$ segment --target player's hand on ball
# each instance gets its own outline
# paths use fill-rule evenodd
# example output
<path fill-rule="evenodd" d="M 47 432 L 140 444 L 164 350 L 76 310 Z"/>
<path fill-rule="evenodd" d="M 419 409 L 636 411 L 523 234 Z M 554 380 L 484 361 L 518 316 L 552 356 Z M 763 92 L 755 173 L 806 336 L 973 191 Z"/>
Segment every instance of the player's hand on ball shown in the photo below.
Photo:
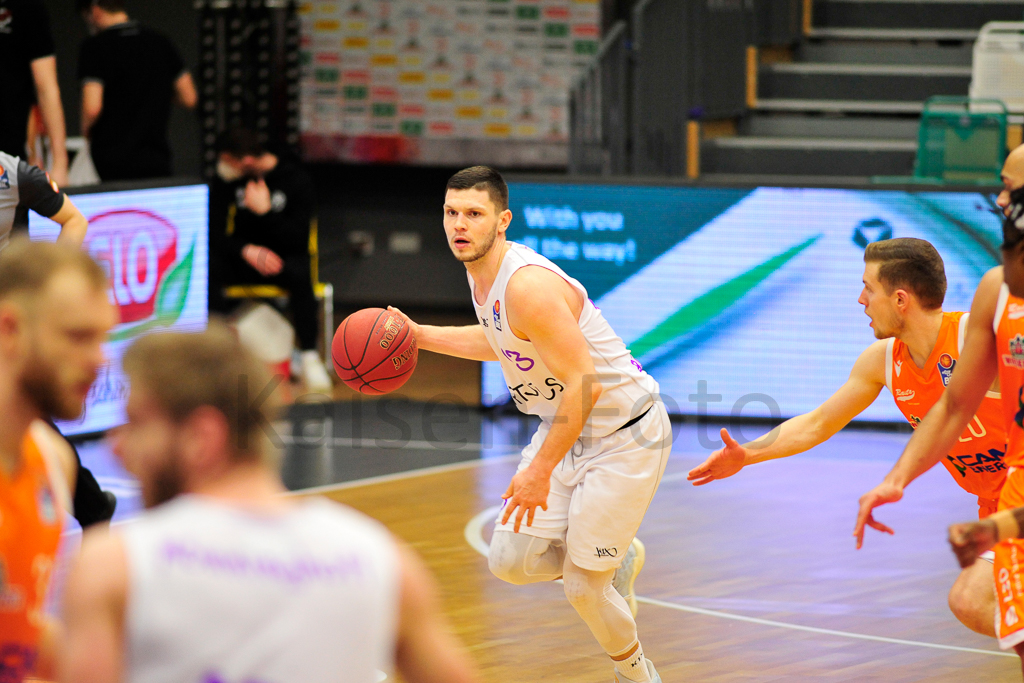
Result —
<path fill-rule="evenodd" d="M 893 535 L 893 529 L 873 519 L 873 509 L 882 505 L 899 501 L 903 496 L 902 488 L 884 481 L 859 499 L 859 511 L 853 535 L 856 537 L 856 548 L 861 549 L 863 541 L 865 525 L 879 531 Z"/>
<path fill-rule="evenodd" d="M 415 339 L 419 339 L 420 331 L 420 326 L 409 318 L 409 317 L 396 307 L 388 306 L 386 310 L 397 314 L 404 318 L 412 333 Z"/>
<path fill-rule="evenodd" d="M 550 488 L 550 474 L 546 475 L 530 466 L 515 475 L 505 493 L 502 497 L 506 502 L 502 519 L 502 524 L 506 524 L 514 512 L 516 513 L 514 531 L 518 534 L 524 515 L 528 526 L 532 526 L 535 511 L 538 507 L 547 511 L 547 500 Z"/>
<path fill-rule="evenodd" d="M 688 473 L 687 480 L 692 482 L 696 486 L 703 485 L 715 480 L 730 477 L 742 469 L 746 461 L 747 449 L 742 446 L 730 436 L 727 429 L 722 428 L 720 433 L 724 443 L 724 447 L 716 451 L 703 463 Z"/>
<path fill-rule="evenodd" d="M 966 568 L 972 565 L 981 554 L 995 546 L 998 541 L 998 531 L 995 523 L 990 518 L 976 522 L 956 524 L 949 526 L 949 542 L 961 567 Z"/>

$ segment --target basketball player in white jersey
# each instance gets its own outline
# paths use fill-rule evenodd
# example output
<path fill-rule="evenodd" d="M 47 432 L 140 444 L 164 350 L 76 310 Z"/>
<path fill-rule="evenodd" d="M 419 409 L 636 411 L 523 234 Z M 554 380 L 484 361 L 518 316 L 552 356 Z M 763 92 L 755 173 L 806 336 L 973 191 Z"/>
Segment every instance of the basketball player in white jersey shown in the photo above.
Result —
<path fill-rule="evenodd" d="M 479 324 L 463 327 L 439 327 L 410 324 L 422 349 L 469 359 L 499 361 L 512 396 L 520 410 L 543 419 L 504 496 L 505 504 L 490 545 L 489 568 L 499 578 L 516 585 L 564 578 L 565 595 L 614 662 L 617 681 L 661 681 L 653 665 L 645 657 L 637 636 L 633 584 L 644 560 L 643 546 L 634 538 L 664 470 L 671 447 L 671 427 L 654 379 L 645 373 L 588 297 L 584 288 L 549 260 L 523 246 L 505 240 L 510 221 L 507 186 L 498 171 L 480 166 L 461 170 L 447 182 L 444 225 L 450 249 L 465 264 Z"/>
<path fill-rule="evenodd" d="M 346 507 L 319 499 L 286 498 L 267 436 L 274 407 L 264 391 L 270 384 L 266 371 L 222 324 L 200 334 L 160 333 L 141 338 L 126 353 L 123 364 L 131 385 L 127 424 L 115 435 L 114 450 L 139 480 L 147 513 L 116 530 L 88 531 L 65 591 L 66 644 L 60 678 L 68 683 L 375 683 L 397 668 L 410 683 L 471 683 L 477 679 L 466 657 L 443 623 L 432 579 L 417 557 L 374 521 Z"/>

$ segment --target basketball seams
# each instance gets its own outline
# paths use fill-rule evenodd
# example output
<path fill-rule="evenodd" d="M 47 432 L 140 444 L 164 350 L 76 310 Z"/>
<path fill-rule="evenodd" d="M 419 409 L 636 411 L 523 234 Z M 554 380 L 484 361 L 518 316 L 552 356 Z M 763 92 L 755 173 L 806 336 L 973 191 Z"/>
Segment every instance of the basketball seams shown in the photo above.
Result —
<path fill-rule="evenodd" d="M 377 328 L 389 312 L 379 308 L 373 318 L 373 310 L 362 309 L 370 316 L 354 314 L 346 318 L 335 334 L 335 342 L 332 346 L 332 359 L 341 379 L 352 388 L 365 395 L 380 395 L 389 393 L 403 384 L 415 369 L 418 347 L 410 325 L 400 316 L 396 316 L 405 329 L 404 333 L 399 332 L 387 348 L 375 349 L 387 333 Z M 411 347 L 414 355 L 401 365 L 409 364 L 400 372 L 384 377 L 368 378 L 377 371 L 386 371 L 391 367 L 385 364 L 408 353 Z M 353 325 L 357 327 L 354 340 L 358 346 L 358 336 L 365 334 L 363 350 L 349 349 L 348 328 Z M 378 361 L 374 359 L 375 353 L 384 352 Z M 368 362 L 374 364 L 366 369 L 360 367 Z M 358 361 L 354 360 L 356 353 L 360 353 Z M 376 384 L 386 384 L 381 389 Z"/>
<path fill-rule="evenodd" d="M 370 373 L 387 361 L 392 359 L 396 354 L 397 352 L 386 356 L 374 366 L 364 371 L 359 372 L 360 378 Z M 398 348 L 405 342 L 411 332 L 409 326 L 403 321 L 406 333 L 399 342 L 395 343 L 393 348 Z M 371 381 L 377 381 L 376 379 Z"/>
<path fill-rule="evenodd" d="M 333 351 L 333 343 L 332 346 L 332 359 L 338 369 L 355 372 L 355 367 L 352 363 L 351 357 L 348 352 L 347 345 L 347 329 L 349 325 L 349 319 L 347 318 L 342 324 L 340 331 L 342 336 L 341 340 L 342 342 L 341 346 L 348 361 L 349 365 L 347 366 L 341 365 L 338 360 Z"/>
<path fill-rule="evenodd" d="M 357 364 L 356 362 L 355 368 L 359 367 L 365 359 L 366 354 L 369 348 L 370 343 L 373 338 L 374 331 L 382 315 L 385 315 L 388 311 L 381 309 L 370 328 L 364 346 L 363 352 Z"/>

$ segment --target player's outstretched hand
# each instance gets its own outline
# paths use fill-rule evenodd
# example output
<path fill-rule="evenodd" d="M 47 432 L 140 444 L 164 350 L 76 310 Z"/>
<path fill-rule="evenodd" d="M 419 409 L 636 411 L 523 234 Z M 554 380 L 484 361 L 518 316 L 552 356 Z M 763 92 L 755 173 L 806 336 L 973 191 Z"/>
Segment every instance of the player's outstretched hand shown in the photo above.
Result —
<path fill-rule="evenodd" d="M 956 524 L 949 526 L 949 542 L 962 569 L 972 565 L 981 554 L 995 546 L 998 541 L 998 531 L 995 523 L 990 518 L 975 522 Z"/>
<path fill-rule="evenodd" d="M 414 338 L 418 338 L 420 332 L 419 325 L 396 307 L 388 306 L 387 310 L 398 314 L 404 319 L 409 326 Z"/>
<path fill-rule="evenodd" d="M 688 473 L 687 480 L 698 486 L 706 484 L 717 479 L 724 479 L 737 473 L 743 468 L 748 451 L 730 436 L 726 428 L 722 428 L 720 433 L 724 443 L 724 447 L 716 451 L 703 463 Z"/>
<path fill-rule="evenodd" d="M 514 531 L 518 533 L 525 514 L 527 527 L 532 525 L 536 508 L 547 510 L 547 500 L 550 488 L 550 474 L 545 475 L 534 467 L 529 466 L 516 474 L 502 498 L 506 501 L 502 518 L 502 524 L 506 524 L 514 512 L 516 512 Z"/>
<path fill-rule="evenodd" d="M 879 531 L 893 535 L 893 529 L 873 519 L 873 510 L 878 506 L 899 501 L 903 494 L 901 488 L 884 481 L 859 499 L 859 511 L 853 535 L 856 539 L 856 548 L 860 549 L 863 544 L 865 525 Z"/>

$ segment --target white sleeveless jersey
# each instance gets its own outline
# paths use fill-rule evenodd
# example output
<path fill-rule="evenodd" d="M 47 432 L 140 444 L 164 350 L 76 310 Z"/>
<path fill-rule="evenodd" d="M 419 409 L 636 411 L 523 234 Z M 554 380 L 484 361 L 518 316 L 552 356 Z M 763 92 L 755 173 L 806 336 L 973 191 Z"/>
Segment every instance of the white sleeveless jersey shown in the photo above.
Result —
<path fill-rule="evenodd" d="M 400 589 L 397 549 L 384 527 L 355 511 L 320 499 L 303 502 L 285 513 L 258 514 L 196 496 L 181 496 L 123 528 L 130 580 L 126 623 L 127 683 L 375 683 L 393 670 Z"/>
<path fill-rule="evenodd" d="M 538 416 L 550 424 L 558 409 L 565 386 L 547 368 L 533 344 L 516 336 L 507 323 L 505 298 L 507 285 L 512 275 L 522 267 L 533 265 L 543 267 L 556 273 L 582 294 L 585 303 L 579 319 L 579 325 L 588 345 L 603 391 L 583 432 L 585 436 L 602 437 L 614 432 L 630 420 L 648 409 L 659 390 L 657 383 L 630 354 L 625 345 L 587 295 L 585 288 L 548 259 L 522 245 L 510 242 L 494 282 L 483 305 L 478 304 L 474 293 L 473 301 L 477 316 L 491 346 L 498 358 L 511 395 L 520 411 Z M 474 287 L 474 280 L 469 276 L 471 294 Z"/>

